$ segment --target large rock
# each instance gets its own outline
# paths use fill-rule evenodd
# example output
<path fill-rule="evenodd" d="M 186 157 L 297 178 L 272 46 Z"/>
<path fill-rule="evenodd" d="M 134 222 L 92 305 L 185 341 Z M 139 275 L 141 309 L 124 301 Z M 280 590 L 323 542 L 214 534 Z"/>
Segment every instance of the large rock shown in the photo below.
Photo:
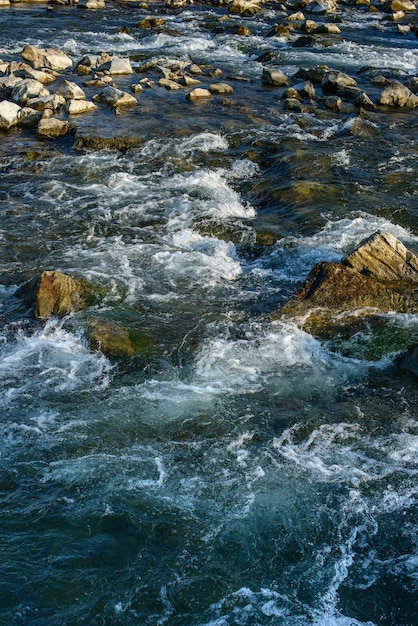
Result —
<path fill-rule="evenodd" d="M 12 97 L 13 101 L 22 105 L 26 104 L 30 99 L 37 98 L 50 95 L 49 90 L 45 88 L 43 84 L 36 80 L 32 79 L 23 79 L 13 88 L 12 93 Z"/>
<path fill-rule="evenodd" d="M 379 105 L 412 109 L 418 107 L 418 97 L 407 87 L 398 81 L 392 81 L 382 92 L 378 100 Z"/>
<path fill-rule="evenodd" d="M 104 0 L 79 0 L 78 5 L 77 3 L 78 8 L 86 9 L 90 9 L 94 10 L 101 9 L 105 8 L 105 4 Z"/>
<path fill-rule="evenodd" d="M 64 53 L 58 50 L 50 48 L 45 49 L 37 48 L 33 46 L 26 45 L 21 54 L 22 58 L 33 66 L 35 69 L 46 68 L 59 71 L 63 71 L 72 67 L 72 60 Z"/>
<path fill-rule="evenodd" d="M 331 71 L 326 73 L 323 77 L 321 82 L 321 86 L 324 92 L 328 94 L 334 94 L 339 93 L 342 89 L 350 87 L 356 87 L 357 83 L 355 79 L 342 72 L 336 71 Z"/>
<path fill-rule="evenodd" d="M 6 130 L 18 124 L 19 119 L 19 114 L 21 110 L 21 107 L 14 103 L 4 100 L 0 102 L 0 129 Z"/>
<path fill-rule="evenodd" d="M 303 319 L 303 325 L 313 325 L 319 328 L 325 323 L 329 322 L 333 315 L 354 312 L 366 315 L 378 311 L 388 312 L 393 311 L 404 313 L 418 311 L 418 306 L 415 300 L 407 294 L 403 294 L 370 276 L 366 276 L 354 269 L 340 263 L 320 262 L 312 270 L 307 279 L 300 289 L 289 302 L 282 307 L 281 314 Z"/>
<path fill-rule="evenodd" d="M 392 235 L 384 231 L 378 231 L 362 242 L 361 242 L 357 248 L 348 254 L 342 259 L 342 263 L 350 267 L 367 276 L 371 276 L 380 281 L 390 283 L 397 282 L 418 284 L 418 256 Z"/>
<path fill-rule="evenodd" d="M 58 271 L 44 271 L 40 276 L 33 279 L 18 289 L 15 295 L 21 299 L 28 305 L 34 309 L 36 318 L 46 318 L 52 316 L 63 317 L 69 313 L 79 311 L 87 307 L 90 286 L 84 281 L 79 280 L 70 275 L 65 274 Z"/>
<path fill-rule="evenodd" d="M 38 70 L 33 68 L 27 64 L 21 63 L 21 67 L 13 71 L 14 75 L 21 78 L 30 78 L 36 80 L 45 85 L 53 82 L 57 79 L 57 75 L 53 70 L 47 71 Z"/>
<path fill-rule="evenodd" d="M 93 100 L 101 102 L 109 106 L 118 107 L 127 107 L 136 106 L 138 103 L 135 97 L 128 93 L 113 87 L 108 86 L 101 90 L 97 95 L 93 96 Z"/>
<path fill-rule="evenodd" d="M 274 86 L 286 86 L 289 84 L 290 80 L 288 76 L 279 70 L 270 69 L 266 68 L 263 68 L 262 75 L 262 84 Z"/>
<path fill-rule="evenodd" d="M 410 0 L 390 0 L 384 4 L 383 11 L 390 12 L 394 13 L 399 11 L 406 12 L 413 12 L 417 10 L 416 4 Z"/>
<path fill-rule="evenodd" d="M 26 102 L 27 106 L 39 111 L 52 110 L 54 113 L 65 106 L 65 100 L 62 96 L 51 94 L 51 95 L 35 98 L 30 99 Z"/>
<path fill-rule="evenodd" d="M 312 0 L 305 8 L 306 11 L 319 15 L 334 13 L 338 12 L 338 7 L 337 3 L 332 0 Z"/>
<path fill-rule="evenodd" d="M 0 99 L 10 99 L 12 96 L 13 89 L 22 82 L 22 78 L 16 76 L 10 75 L 12 76 L 0 76 Z"/>
<path fill-rule="evenodd" d="M 85 92 L 75 83 L 71 81 L 64 80 L 62 84 L 55 90 L 56 95 L 62 96 L 66 100 L 85 100 L 86 96 Z"/>
<path fill-rule="evenodd" d="M 111 59 L 105 62 L 99 66 L 100 71 L 107 71 L 111 75 L 119 75 L 132 74 L 133 70 L 129 58 L 121 57 L 112 57 Z"/>
<path fill-rule="evenodd" d="M 59 119 L 57 118 L 51 117 L 49 118 L 44 118 L 39 121 L 37 132 L 39 137 L 43 139 L 57 138 L 58 137 L 64 136 L 68 133 L 69 129 L 69 125 L 68 121 Z"/>

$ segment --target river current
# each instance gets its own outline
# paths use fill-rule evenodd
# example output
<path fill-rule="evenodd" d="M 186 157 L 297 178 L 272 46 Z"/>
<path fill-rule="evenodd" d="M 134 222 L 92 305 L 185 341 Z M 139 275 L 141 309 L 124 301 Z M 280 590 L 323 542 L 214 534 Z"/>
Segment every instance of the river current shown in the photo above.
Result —
<path fill-rule="evenodd" d="M 384 314 L 350 332 L 317 338 L 275 315 L 319 260 L 337 260 L 380 227 L 418 248 L 418 112 L 371 111 L 360 117 L 354 108 L 339 113 L 283 111 L 278 90 L 261 86 L 262 65 L 255 59 L 265 51 L 280 52 L 280 68 L 291 76 L 301 67 L 324 64 L 354 75 L 360 83 L 366 67 L 418 75 L 417 36 L 397 34 L 393 25 L 381 26 L 381 14 L 347 7 L 343 12 L 344 35 L 325 47 L 293 48 L 285 39 L 264 36 L 274 23 L 274 9 L 252 18 L 231 17 L 233 23 L 249 25 L 252 35 L 243 37 L 207 26 L 228 10 L 199 4 L 169 15 L 157 4 L 151 10 L 166 19 L 166 32 L 116 32 L 120 26 L 137 24 L 149 11 L 109 4 L 104 11 L 83 12 L 73 7 L 17 6 L 0 12 L 0 59 L 16 60 L 25 44 L 60 48 L 76 61 L 85 53 L 111 52 L 131 56 L 134 65 L 158 57 L 189 59 L 223 71 L 222 79 L 235 87 L 230 103 L 215 98 L 198 105 L 186 101 L 183 91 L 170 93 L 157 86 L 138 95 L 139 106 L 116 117 L 109 111 L 77 118 L 78 134 L 95 133 L 98 118 L 104 136 L 140 136 L 140 145 L 125 152 L 108 150 L 85 152 L 73 148 L 74 137 L 41 143 L 30 130 L 0 134 L 0 450 L 1 624 L 30 626 L 265 626 L 413 626 L 418 624 L 417 479 L 418 433 L 418 388 L 416 378 L 395 366 L 396 354 L 418 340 L 418 315 Z M 88 347 L 83 313 L 44 322 L 35 320 L 14 294 L 20 285 L 46 268 L 71 272 L 103 287 L 105 295 L 93 314 L 122 324 L 146 347 L 130 359 L 110 359 Z"/>

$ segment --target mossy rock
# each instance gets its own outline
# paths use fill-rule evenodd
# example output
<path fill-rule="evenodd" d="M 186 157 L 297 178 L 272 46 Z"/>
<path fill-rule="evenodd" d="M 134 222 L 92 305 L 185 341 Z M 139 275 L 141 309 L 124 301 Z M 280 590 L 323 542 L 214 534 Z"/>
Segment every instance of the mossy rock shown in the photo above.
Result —
<path fill-rule="evenodd" d="M 140 146 L 144 143 L 144 137 L 110 137 L 86 136 L 88 137 L 80 136 L 76 136 L 74 143 L 74 148 L 83 151 L 98 151 L 106 149 L 113 150 L 117 150 L 123 153 L 130 149 Z"/>
<path fill-rule="evenodd" d="M 108 357 L 125 358 L 130 358 L 135 356 L 142 355 L 154 347 L 154 342 L 138 330 L 128 330 L 119 323 L 112 320 L 104 319 L 94 319 L 89 322 L 87 329 L 87 334 L 91 348 L 95 350 L 99 350 Z"/>

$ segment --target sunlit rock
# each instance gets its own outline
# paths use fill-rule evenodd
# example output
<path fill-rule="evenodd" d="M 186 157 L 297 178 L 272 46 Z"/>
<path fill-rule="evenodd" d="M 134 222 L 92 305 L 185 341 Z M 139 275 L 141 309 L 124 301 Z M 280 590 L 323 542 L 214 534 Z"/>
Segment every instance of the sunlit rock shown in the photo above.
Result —
<path fill-rule="evenodd" d="M 187 97 L 191 100 L 197 100 L 201 99 L 210 98 L 211 94 L 209 90 L 204 88 L 201 88 L 197 87 L 190 92 Z"/>
<path fill-rule="evenodd" d="M 321 81 L 321 85 L 324 93 L 331 94 L 335 94 L 339 92 L 342 88 L 352 87 L 356 87 L 357 83 L 355 79 L 342 72 L 336 71 L 331 71 L 326 73 L 323 77 Z"/>
<path fill-rule="evenodd" d="M 33 46 L 26 45 L 21 54 L 22 58 L 29 63 L 36 69 L 45 68 L 60 71 L 68 69 L 72 67 L 72 60 L 64 53 L 58 50 L 50 48 L 45 49 L 37 48 Z"/>
<path fill-rule="evenodd" d="M 129 107 L 136 106 L 138 103 L 135 97 L 128 93 L 113 87 L 107 86 L 101 91 L 96 95 L 92 97 L 95 102 L 101 102 L 109 106 L 118 107 Z"/>
<path fill-rule="evenodd" d="M 133 70 L 129 58 L 115 56 L 110 58 L 110 59 L 99 65 L 99 71 L 107 71 L 111 75 L 123 75 L 132 74 Z"/>
<path fill-rule="evenodd" d="M 39 121 L 37 132 L 39 137 L 45 139 L 51 138 L 55 138 L 66 135 L 69 130 L 69 125 L 68 121 L 58 119 L 58 118 L 51 117 L 49 118 L 43 118 Z"/>
<path fill-rule="evenodd" d="M 362 242 L 361 242 L 357 248 L 348 254 L 342 259 L 342 263 L 350 267 L 367 276 L 372 276 L 380 281 L 387 282 L 392 282 L 396 281 L 418 283 L 418 256 L 395 237 L 389 233 L 384 231 L 378 231 Z"/>
<path fill-rule="evenodd" d="M 21 107 L 14 103 L 6 100 L 0 101 L 0 129 L 7 130 L 13 126 L 17 125 L 19 119 L 19 115 Z"/>
<path fill-rule="evenodd" d="M 232 4 L 229 7 L 229 12 L 232 14 L 237 14 L 241 15 L 245 17 L 250 17 L 257 14 L 261 11 L 260 3 L 253 0 L 233 0 Z"/>
<path fill-rule="evenodd" d="M 263 68 L 262 75 L 262 84 L 274 86 L 286 86 L 289 84 L 290 80 L 288 76 L 279 70 L 270 69 L 266 68 Z"/>
<path fill-rule="evenodd" d="M 66 100 L 86 100 L 86 95 L 82 88 L 78 85 L 72 81 L 64 80 L 62 84 L 55 90 L 56 95 L 62 96 Z"/>
<path fill-rule="evenodd" d="M 27 101 L 27 106 L 32 108 L 38 111 L 44 111 L 48 109 L 54 112 L 58 111 L 65 106 L 65 99 L 61 96 L 55 94 L 51 94 L 46 96 L 36 98 L 32 98 Z"/>
<path fill-rule="evenodd" d="M 221 95 L 233 93 L 233 91 L 234 91 L 232 86 L 226 83 L 214 83 L 209 86 L 209 90 L 211 94 L 216 95 Z"/>
<path fill-rule="evenodd" d="M 96 10 L 105 8 L 105 4 L 104 0 L 79 0 L 78 5 L 77 3 L 78 8 Z"/>
<path fill-rule="evenodd" d="M 51 95 L 49 91 L 43 84 L 36 80 L 32 79 L 23 79 L 13 88 L 12 93 L 12 97 L 13 101 L 22 105 L 26 104 L 30 99 Z"/>
<path fill-rule="evenodd" d="M 91 112 L 97 110 L 98 106 L 94 103 L 90 101 L 86 100 L 77 100 L 69 99 L 66 104 L 66 110 L 69 115 L 77 115 Z"/>
<path fill-rule="evenodd" d="M 63 317 L 69 313 L 79 311 L 86 308 L 88 299 L 89 291 L 92 288 L 84 281 L 77 279 L 70 275 L 65 274 L 58 271 L 44 271 L 40 276 L 33 279 L 20 287 L 16 293 L 16 296 L 24 301 L 29 306 L 34 308 L 36 318 L 46 318 L 52 316 Z"/>
<path fill-rule="evenodd" d="M 409 88 L 398 81 L 392 81 L 382 92 L 378 100 L 378 104 L 386 106 L 404 108 L 410 109 L 418 107 L 418 96 L 413 93 Z"/>

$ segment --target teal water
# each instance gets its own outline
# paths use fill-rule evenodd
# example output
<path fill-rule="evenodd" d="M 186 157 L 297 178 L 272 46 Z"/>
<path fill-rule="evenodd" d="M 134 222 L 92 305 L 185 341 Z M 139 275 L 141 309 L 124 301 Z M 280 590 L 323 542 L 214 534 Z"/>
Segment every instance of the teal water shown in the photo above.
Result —
<path fill-rule="evenodd" d="M 2 624 L 37 626 L 113 625 L 224 626 L 352 626 L 362 624 L 413 626 L 417 623 L 417 379 L 395 366 L 396 354 L 418 340 L 418 316 L 387 314 L 337 336 L 319 339 L 274 316 L 318 260 L 336 260 L 376 229 L 385 229 L 417 248 L 417 113 L 373 112 L 362 119 L 362 133 L 357 133 L 358 112 L 293 114 L 282 112 L 277 93 L 259 86 L 261 67 L 254 57 L 268 48 L 279 50 L 287 72 L 303 64 L 324 63 L 355 73 L 366 64 L 416 74 L 416 40 L 373 29 L 377 16 L 347 9 L 345 41 L 313 50 L 291 49 L 283 40 L 264 38 L 270 17 L 249 19 L 253 35 L 244 41 L 228 32 L 215 34 L 202 26 L 227 10 L 204 6 L 189 7 L 186 12 L 164 16 L 182 37 L 151 33 L 115 34 L 116 27 L 139 20 L 147 12 L 114 6 L 88 16 L 73 8 L 17 7 L 0 13 L 0 58 L 14 60 L 25 43 L 58 46 L 74 57 L 104 49 L 130 55 L 187 57 L 249 80 L 234 82 L 234 107 L 215 101 L 193 108 L 181 94 L 151 90 L 139 96 L 139 108 L 116 117 L 104 112 L 100 118 L 101 132 L 142 136 L 142 145 L 127 151 L 78 152 L 71 137 L 52 143 L 39 143 L 32 133 L 19 131 L 1 135 L 0 220 L 0 388 L 1 430 L 0 527 L 2 552 L 0 612 Z M 136 357 L 112 360 L 88 347 L 86 312 L 40 323 L 15 295 L 18 287 L 41 271 L 52 268 L 76 274 L 100 286 L 106 295 L 87 315 L 121 323 L 145 349 Z M 76 121 L 86 135 L 100 122 L 92 115 Z"/>

